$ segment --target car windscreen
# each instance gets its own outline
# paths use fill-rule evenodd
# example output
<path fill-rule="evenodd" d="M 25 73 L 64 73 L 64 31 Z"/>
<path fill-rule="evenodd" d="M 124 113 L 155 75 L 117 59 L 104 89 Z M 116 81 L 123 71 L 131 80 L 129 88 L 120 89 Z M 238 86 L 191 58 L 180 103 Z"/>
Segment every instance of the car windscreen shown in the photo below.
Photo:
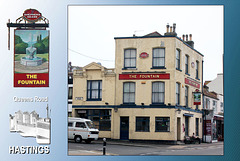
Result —
<path fill-rule="evenodd" d="M 91 121 L 86 121 L 87 126 L 90 128 L 95 128 L 95 126 L 93 122 Z"/>

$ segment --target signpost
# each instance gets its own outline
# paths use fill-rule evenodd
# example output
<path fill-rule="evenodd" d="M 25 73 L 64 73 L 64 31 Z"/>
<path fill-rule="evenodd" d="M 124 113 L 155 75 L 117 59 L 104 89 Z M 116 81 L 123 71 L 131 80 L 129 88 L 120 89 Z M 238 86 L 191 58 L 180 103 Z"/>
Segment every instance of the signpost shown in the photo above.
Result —
<path fill-rule="evenodd" d="M 12 23 L 8 22 L 7 25 L 9 31 L 8 35 L 9 39 L 9 43 L 8 47 L 10 51 L 10 27 L 15 27 L 14 34 L 14 87 L 49 87 L 49 30 L 45 30 L 49 25 L 49 20 L 42 16 L 42 15 L 38 10 L 34 9 L 28 9 L 24 11 L 23 16 L 19 17 L 16 21 L 18 23 Z M 20 22 L 24 21 L 24 23 Z"/>

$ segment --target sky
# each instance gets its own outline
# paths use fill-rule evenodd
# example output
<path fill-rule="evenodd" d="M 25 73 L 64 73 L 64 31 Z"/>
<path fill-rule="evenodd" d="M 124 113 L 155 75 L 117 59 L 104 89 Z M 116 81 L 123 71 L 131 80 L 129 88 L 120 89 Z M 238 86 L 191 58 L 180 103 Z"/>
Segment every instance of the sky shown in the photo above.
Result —
<path fill-rule="evenodd" d="M 72 65 L 82 67 L 92 62 L 99 62 L 104 66 L 108 68 L 115 68 L 115 42 L 114 37 L 130 37 L 134 34 L 137 36 L 142 36 L 156 31 L 163 35 L 166 31 L 166 25 L 176 23 L 176 32 L 178 37 L 182 37 L 183 34 L 192 34 L 192 39 L 194 42 L 194 48 L 202 54 L 204 55 L 204 81 L 208 80 L 212 80 L 216 78 L 218 73 L 223 73 L 223 23 L 224 23 L 223 12 L 224 8 L 220 5 L 213 5 L 209 6 L 205 5 L 199 6 L 195 6 L 191 5 L 187 6 L 160 6 L 157 5 L 153 6 L 68 6 L 68 61 L 72 62 Z"/>

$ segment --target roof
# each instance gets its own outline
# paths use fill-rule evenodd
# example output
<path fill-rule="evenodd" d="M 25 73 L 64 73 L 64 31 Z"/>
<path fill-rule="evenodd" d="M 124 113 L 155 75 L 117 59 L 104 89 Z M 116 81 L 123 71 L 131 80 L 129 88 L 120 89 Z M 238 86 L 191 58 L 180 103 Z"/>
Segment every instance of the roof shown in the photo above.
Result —
<path fill-rule="evenodd" d="M 161 34 L 156 31 L 154 32 L 153 32 L 144 36 L 145 37 L 160 36 L 163 36 Z"/>
<path fill-rule="evenodd" d="M 204 86 L 203 91 L 204 96 L 208 96 L 208 97 L 219 100 L 217 96 L 217 93 L 213 92 L 209 92 L 208 90 L 209 89 L 205 87 Z"/>

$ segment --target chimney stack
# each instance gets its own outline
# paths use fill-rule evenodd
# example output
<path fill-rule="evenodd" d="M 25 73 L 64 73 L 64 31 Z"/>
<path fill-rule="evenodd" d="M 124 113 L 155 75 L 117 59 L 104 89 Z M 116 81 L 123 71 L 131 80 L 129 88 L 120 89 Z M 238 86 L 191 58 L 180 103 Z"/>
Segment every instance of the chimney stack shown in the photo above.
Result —
<path fill-rule="evenodd" d="M 176 29 L 176 23 L 173 23 L 173 26 L 170 26 L 169 23 L 167 23 L 166 28 L 166 33 L 163 35 L 168 36 L 177 36 Z M 170 31 L 169 33 L 169 29 L 170 27 Z"/>
<path fill-rule="evenodd" d="M 188 42 L 188 35 L 186 35 L 186 43 L 193 48 L 194 48 L 194 42 L 192 40 L 192 34 L 189 34 L 189 36 L 190 40 Z M 184 40 L 183 39 L 183 41 L 184 41 Z"/>

